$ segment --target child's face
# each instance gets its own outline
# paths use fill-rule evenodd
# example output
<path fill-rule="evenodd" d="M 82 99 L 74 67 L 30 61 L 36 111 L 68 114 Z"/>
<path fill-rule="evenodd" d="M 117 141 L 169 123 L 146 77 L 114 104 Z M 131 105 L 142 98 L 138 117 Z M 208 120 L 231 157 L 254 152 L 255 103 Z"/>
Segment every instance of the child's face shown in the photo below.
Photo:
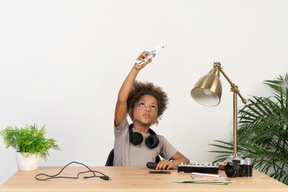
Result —
<path fill-rule="evenodd" d="M 135 104 L 134 108 L 132 112 L 133 114 L 133 122 L 138 121 L 143 124 L 149 124 L 149 125 L 153 124 L 157 122 L 158 103 L 155 97 L 150 95 L 143 95 Z"/>

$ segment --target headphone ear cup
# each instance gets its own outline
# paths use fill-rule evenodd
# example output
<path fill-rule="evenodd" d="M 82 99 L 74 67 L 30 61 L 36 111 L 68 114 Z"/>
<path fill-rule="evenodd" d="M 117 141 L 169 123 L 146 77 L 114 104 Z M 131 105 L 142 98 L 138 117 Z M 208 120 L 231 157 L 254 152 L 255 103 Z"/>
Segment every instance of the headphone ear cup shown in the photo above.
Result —
<path fill-rule="evenodd" d="M 142 143 L 143 141 L 143 137 L 141 133 L 135 132 L 132 131 L 133 124 L 130 124 L 129 127 L 129 139 L 130 143 L 132 143 L 134 145 L 138 145 Z"/>
<path fill-rule="evenodd" d="M 142 134 L 138 133 L 139 132 L 135 132 L 129 135 L 130 139 L 129 137 L 130 143 L 132 143 L 134 145 L 138 145 L 142 143 L 143 142 L 143 138 Z"/>
<path fill-rule="evenodd" d="M 156 148 L 158 146 L 159 142 L 159 140 L 156 135 L 150 135 L 150 136 L 146 138 L 145 142 L 147 146 L 151 149 Z"/>

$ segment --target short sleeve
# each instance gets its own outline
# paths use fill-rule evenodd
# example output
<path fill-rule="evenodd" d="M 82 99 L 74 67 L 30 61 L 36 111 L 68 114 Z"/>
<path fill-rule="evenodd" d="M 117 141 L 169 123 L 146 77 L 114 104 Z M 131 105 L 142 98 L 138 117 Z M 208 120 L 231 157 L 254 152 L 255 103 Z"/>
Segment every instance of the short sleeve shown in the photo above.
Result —
<path fill-rule="evenodd" d="M 129 127 L 129 122 L 128 124 L 127 118 L 124 118 L 118 127 L 114 126 L 114 133 L 116 137 L 120 135 L 122 135 L 123 131 L 128 127 Z"/>
<path fill-rule="evenodd" d="M 173 156 L 178 150 L 175 148 L 174 147 L 174 146 L 167 141 L 165 137 L 161 136 L 159 136 L 160 138 L 158 139 L 161 139 L 163 144 L 160 154 L 162 157 L 168 160 L 170 160 Z"/>

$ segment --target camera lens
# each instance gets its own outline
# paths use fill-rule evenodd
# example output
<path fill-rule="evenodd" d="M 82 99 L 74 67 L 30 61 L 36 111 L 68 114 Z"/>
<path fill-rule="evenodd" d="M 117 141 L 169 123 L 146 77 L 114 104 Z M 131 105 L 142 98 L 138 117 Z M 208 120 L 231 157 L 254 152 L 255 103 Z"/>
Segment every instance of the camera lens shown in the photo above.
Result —
<path fill-rule="evenodd" d="M 225 172 L 227 177 L 233 177 L 242 176 L 241 171 L 242 173 L 241 168 L 239 164 L 235 164 L 230 162 L 226 165 L 225 170 Z"/>

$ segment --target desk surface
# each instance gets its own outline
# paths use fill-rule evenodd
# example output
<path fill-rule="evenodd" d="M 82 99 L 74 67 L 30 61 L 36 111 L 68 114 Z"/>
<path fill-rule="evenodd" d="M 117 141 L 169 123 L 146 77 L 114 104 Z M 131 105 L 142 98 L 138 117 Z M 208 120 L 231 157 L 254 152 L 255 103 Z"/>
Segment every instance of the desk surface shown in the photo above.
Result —
<path fill-rule="evenodd" d="M 126 191 L 140 191 L 144 192 L 155 191 L 159 192 L 166 191 L 187 191 L 216 192 L 242 192 L 246 191 L 259 192 L 280 192 L 288 192 L 288 186 L 258 171 L 253 170 L 253 178 L 242 177 L 232 178 L 231 180 L 236 182 L 225 185 L 198 184 L 186 183 L 174 183 L 171 181 L 176 181 L 191 180 L 191 173 L 178 173 L 176 169 L 171 170 L 171 174 L 149 174 L 150 169 L 143 167 L 90 167 L 91 169 L 101 171 L 113 179 L 108 181 L 97 178 L 84 179 L 83 177 L 75 180 L 71 179 L 54 179 L 46 181 L 39 181 L 34 178 L 35 174 L 44 173 L 50 175 L 54 175 L 60 171 L 62 167 L 40 167 L 38 170 L 29 172 L 23 171 L 18 171 L 0 187 L 0 191 L 11 192 L 16 192 L 27 191 L 31 192 L 42 191 L 48 192 L 73 191 L 71 192 L 84 191 L 94 192 L 101 191 Z M 74 166 L 66 168 L 64 172 L 60 175 L 65 176 L 74 176 L 81 171 L 85 171 L 87 170 L 83 167 Z M 219 172 L 222 178 L 226 178 L 225 173 L 222 171 Z"/>

